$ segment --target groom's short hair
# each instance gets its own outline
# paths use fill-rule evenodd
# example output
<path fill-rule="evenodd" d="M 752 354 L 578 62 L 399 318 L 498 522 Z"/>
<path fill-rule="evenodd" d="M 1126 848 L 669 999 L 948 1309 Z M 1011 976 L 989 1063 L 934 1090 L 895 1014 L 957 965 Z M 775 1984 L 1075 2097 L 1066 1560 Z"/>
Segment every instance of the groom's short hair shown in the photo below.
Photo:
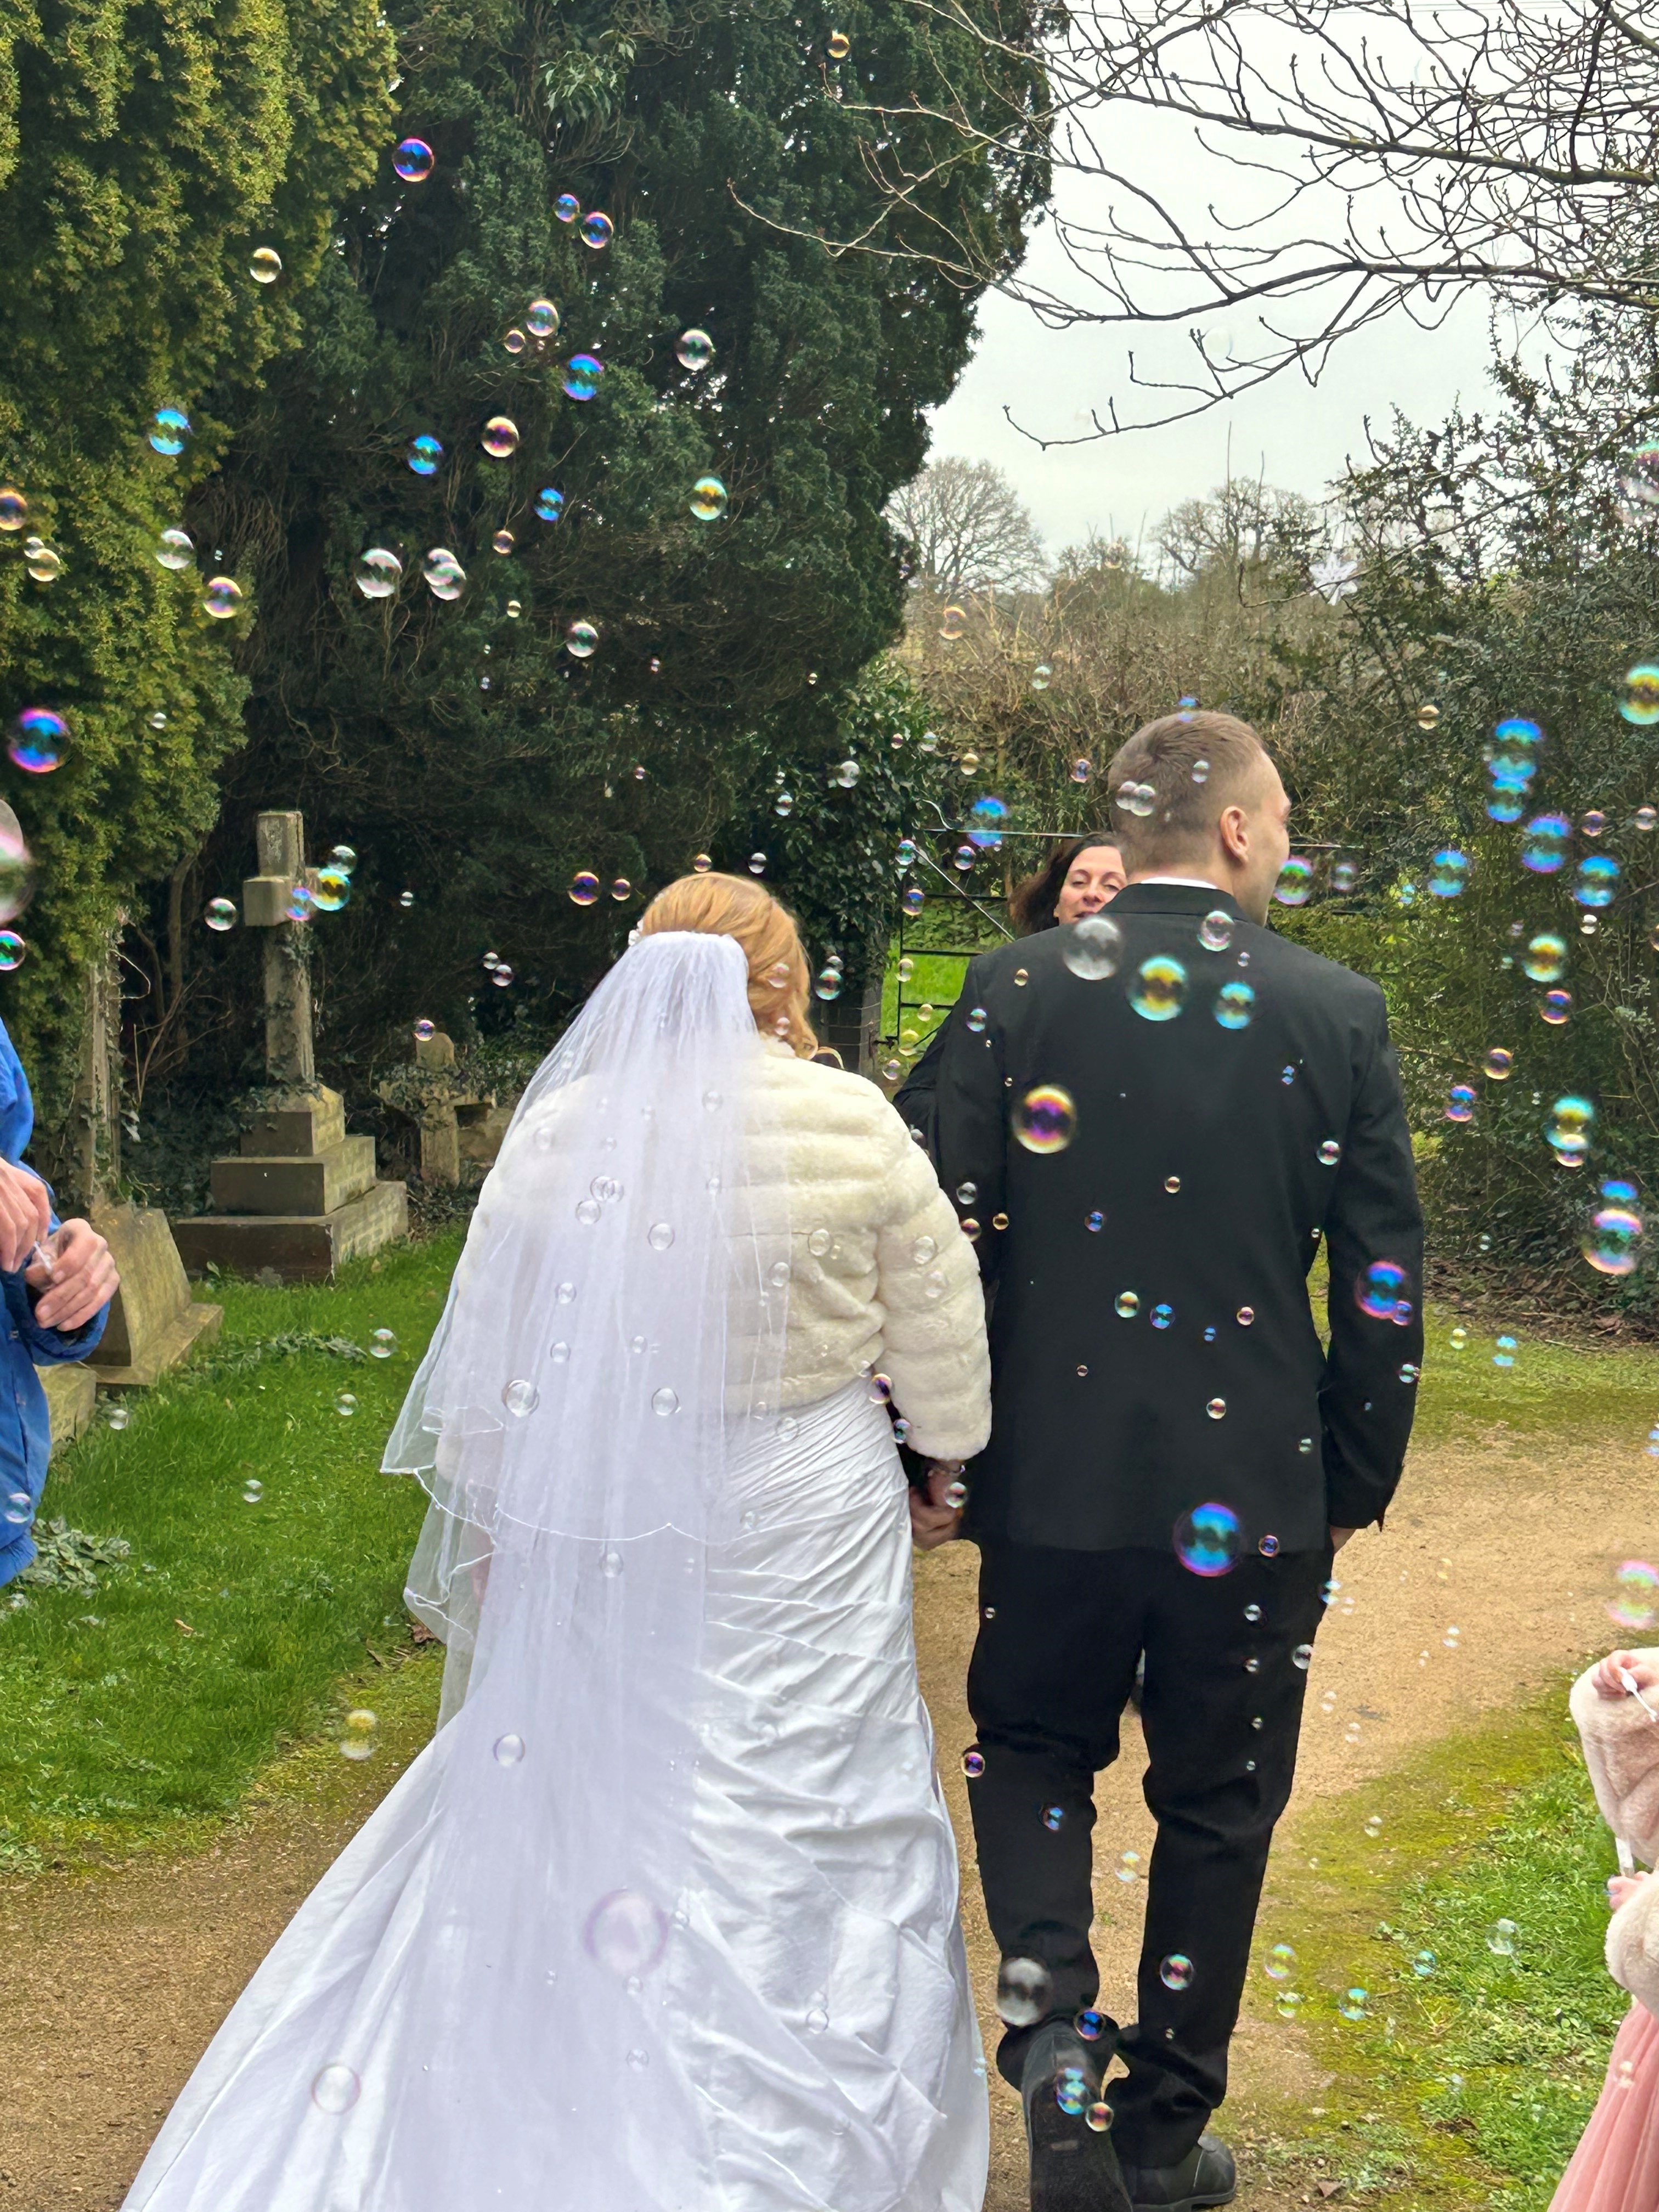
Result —
<path fill-rule="evenodd" d="M 1218 712 L 1194 709 L 1167 715 L 1143 726 L 1118 751 L 1107 772 L 1112 818 L 1126 867 L 1132 875 L 1208 852 L 1221 811 L 1247 793 L 1268 753 L 1257 732 L 1241 719 Z"/>

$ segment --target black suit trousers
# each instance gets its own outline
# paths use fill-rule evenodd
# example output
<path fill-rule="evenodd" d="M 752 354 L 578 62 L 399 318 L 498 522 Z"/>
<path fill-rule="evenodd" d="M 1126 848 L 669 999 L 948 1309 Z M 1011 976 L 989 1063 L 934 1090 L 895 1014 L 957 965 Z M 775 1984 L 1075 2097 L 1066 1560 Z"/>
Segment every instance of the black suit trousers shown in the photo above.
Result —
<path fill-rule="evenodd" d="M 1291 1787 L 1309 1657 L 1332 1567 L 1330 1550 L 1243 1557 L 1229 1573 L 1207 1579 L 1188 1571 L 1171 1550 L 1073 1551 L 981 1541 L 981 1621 L 967 1690 L 984 1769 L 969 1783 L 978 1861 L 991 1928 L 1003 1957 L 1036 1960 L 1048 1971 L 1046 2020 L 1100 2008 L 1109 2014 L 1099 2051 L 1117 2048 L 1129 2071 L 1107 2087 L 1121 2155 L 1136 2166 L 1172 2165 L 1185 2155 L 1225 2094 L 1228 2042 L 1237 2018 L 1271 1838 Z M 1158 1829 L 1150 1867 L 1134 2023 L 1119 2030 L 1099 1997 L 1099 1976 L 1090 1943 L 1095 1775 L 1119 1755 L 1119 1723 L 1144 1651 L 1142 1718 L 1148 1754 L 1144 1790 Z M 999 2069 L 1016 2087 L 1036 2021 L 1008 2030 L 998 2051 Z"/>

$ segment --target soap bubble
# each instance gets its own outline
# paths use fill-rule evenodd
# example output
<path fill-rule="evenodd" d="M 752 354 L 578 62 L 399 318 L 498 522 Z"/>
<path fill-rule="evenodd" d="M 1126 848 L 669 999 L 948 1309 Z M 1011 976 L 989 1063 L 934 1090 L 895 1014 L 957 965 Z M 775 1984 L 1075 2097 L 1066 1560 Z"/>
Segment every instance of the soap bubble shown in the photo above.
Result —
<path fill-rule="evenodd" d="M 1629 1559 L 1623 1562 L 1614 1571 L 1614 1595 L 1607 1606 L 1608 1616 L 1616 1626 L 1633 1631 L 1651 1629 L 1659 1615 L 1659 1570 L 1644 1560 Z"/>
<path fill-rule="evenodd" d="M 1297 1954 L 1288 1942 L 1280 1942 L 1272 1947 L 1262 1969 L 1269 1979 L 1279 1983 L 1288 1980 L 1294 1970 L 1297 1961 Z"/>
<path fill-rule="evenodd" d="M 1637 726 L 1649 726 L 1659 721 L 1659 665 L 1639 664 L 1629 668 L 1623 679 L 1619 709 L 1624 719 Z"/>
<path fill-rule="evenodd" d="M 1103 981 L 1116 974 L 1121 956 L 1122 933 L 1118 925 L 1103 915 L 1087 915 L 1062 933 L 1061 957 L 1071 973 L 1087 981 Z"/>
<path fill-rule="evenodd" d="M 1329 1168 L 1337 1164 L 1340 1156 L 1340 1147 L 1336 1140 L 1328 1139 L 1322 1142 L 1318 1149 L 1317 1157 L 1321 1164 Z"/>
<path fill-rule="evenodd" d="M 1235 924 L 1234 917 L 1224 910 L 1218 908 L 1206 915 L 1199 927 L 1199 940 L 1205 949 L 1213 951 L 1224 951 L 1231 944 Z"/>
<path fill-rule="evenodd" d="M 563 391 L 573 399 L 584 402 L 591 400 L 596 394 L 604 372 L 604 364 L 592 354 L 579 353 L 572 356 L 566 366 L 562 382 Z"/>
<path fill-rule="evenodd" d="M 435 474 L 443 457 L 444 449 L 440 440 L 429 434 L 421 434 L 410 441 L 407 453 L 407 464 L 411 471 L 422 477 L 430 477 Z"/>
<path fill-rule="evenodd" d="M 539 1392 L 532 1382 L 515 1377 L 502 1387 L 501 1401 L 508 1413 L 520 1419 L 526 1418 L 535 1410 L 539 1402 Z"/>
<path fill-rule="evenodd" d="M 1512 1334 L 1503 1334 L 1496 1337 L 1492 1364 L 1496 1366 L 1506 1370 L 1513 1367 L 1517 1348 L 1516 1340 Z"/>
<path fill-rule="evenodd" d="M 371 1357 L 380 1360 L 385 1360 L 393 1356 L 398 1349 L 398 1340 L 393 1331 L 387 1328 L 381 1327 L 372 1331 L 370 1347 Z"/>
<path fill-rule="evenodd" d="M 1162 1022 L 1176 1018 L 1183 1008 L 1187 988 L 1187 972 L 1181 962 L 1168 955 L 1157 955 L 1142 963 L 1129 992 L 1129 1002 L 1136 1012 L 1149 1021 Z"/>
<path fill-rule="evenodd" d="M 583 907 L 592 906 L 599 899 L 600 886 L 598 877 L 590 871 L 580 871 L 573 878 L 569 890 L 569 896 L 573 902 Z"/>
<path fill-rule="evenodd" d="M 402 573 L 402 563 L 396 555 L 387 549 L 376 547 L 368 550 L 358 559 L 355 578 L 356 586 L 362 595 L 371 599 L 383 599 L 393 596 L 398 589 Z"/>
<path fill-rule="evenodd" d="M 1475 1093 L 1471 1085 L 1455 1084 L 1450 1086 L 1445 1113 L 1446 1119 L 1457 1123 L 1466 1123 L 1473 1118 L 1475 1106 Z"/>
<path fill-rule="evenodd" d="M 23 939 L 13 931 L 0 929 L 0 973 L 11 973 L 21 964 L 27 954 L 27 947 Z"/>
<path fill-rule="evenodd" d="M 495 416 L 487 420 L 481 435 L 482 448 L 495 459 L 507 459 L 515 452 L 520 442 L 520 434 L 516 423 L 505 416 Z"/>
<path fill-rule="evenodd" d="M 851 40 L 849 35 L 838 30 L 830 33 L 827 42 L 827 50 L 830 58 L 837 62 L 846 59 L 851 52 Z"/>
<path fill-rule="evenodd" d="M 709 334 L 697 327 L 683 331 L 676 344 L 676 356 L 682 367 L 693 373 L 700 373 L 711 363 L 715 349 Z"/>
<path fill-rule="evenodd" d="M 356 2073 L 344 2063 L 334 2063 L 324 2067 L 313 2079 L 310 2094 L 313 2102 L 319 2111 L 331 2116 L 339 2116 L 349 2111 L 357 2102 L 361 2091 L 361 2084 Z"/>
<path fill-rule="evenodd" d="M 1575 1093 L 1559 1097 L 1553 1104 L 1546 1130 L 1547 1141 L 1558 1156 L 1565 1155 L 1577 1164 L 1589 1153 L 1597 1113 L 1593 1102 Z"/>
<path fill-rule="evenodd" d="M 666 1917 L 656 1905 L 635 1890 L 620 1889 L 601 1899 L 586 1917 L 582 1941 L 590 1955 L 620 1982 L 647 1975 L 659 1963 L 667 1945 L 669 1929 Z"/>
<path fill-rule="evenodd" d="M 1554 982 L 1560 977 L 1565 966 L 1568 948 L 1565 939 L 1553 932 L 1545 932 L 1534 936 L 1528 942 L 1524 964 L 1524 972 L 1532 980 L 1542 982 Z"/>
<path fill-rule="evenodd" d="M 1417 710 L 1415 719 L 1419 727 L 1426 732 L 1431 732 L 1438 726 L 1442 718 L 1442 711 L 1437 703 L 1431 701 L 1423 702 Z"/>
<path fill-rule="evenodd" d="M 651 1401 L 653 1413 L 659 1416 L 666 1419 L 678 1410 L 679 1403 L 677 1394 L 671 1388 L 662 1387 L 653 1393 Z"/>
<path fill-rule="evenodd" d="M 1331 889 L 1336 892 L 1345 894 L 1354 890 L 1358 881 L 1360 872 L 1358 861 L 1350 855 L 1338 855 L 1329 865 L 1329 881 Z"/>
<path fill-rule="evenodd" d="M 70 735 L 67 720 L 56 710 L 41 707 L 25 708 L 14 720 L 7 750 L 14 765 L 31 774 L 46 774 L 59 767 L 68 750 Z"/>
<path fill-rule="evenodd" d="M 61 574 L 64 565 L 62 556 L 55 550 L 37 540 L 25 542 L 24 562 L 26 572 L 37 583 L 50 584 Z"/>
<path fill-rule="evenodd" d="M 401 141 L 394 151 L 392 161 L 396 174 L 405 182 L 420 183 L 426 181 L 432 173 L 435 164 L 434 153 L 430 146 L 421 138 L 410 137 Z"/>
<path fill-rule="evenodd" d="M 515 543 L 514 536 L 509 529 L 502 528 L 493 534 L 491 540 L 492 550 L 499 556 L 506 556 L 513 551 Z"/>
<path fill-rule="evenodd" d="M 283 270 L 280 253 L 270 246 L 262 246 L 253 251 L 249 265 L 250 274 L 255 282 L 262 285 L 269 285 L 276 282 Z"/>
<path fill-rule="evenodd" d="M 720 519 L 726 511 L 728 501 L 726 488 L 718 476 L 706 475 L 698 478 L 692 487 L 690 502 L 690 513 L 700 521 L 709 522 Z"/>
<path fill-rule="evenodd" d="M 1291 1656 L 1293 1663 L 1299 1671 L 1305 1672 L 1310 1668 L 1313 1654 L 1312 1644 L 1304 1643 L 1294 1647 Z"/>
<path fill-rule="evenodd" d="M 1507 1918 L 1500 1918 L 1492 1923 L 1486 1935 L 1487 1948 L 1495 1955 L 1507 1957 L 1515 1955 L 1516 1942 L 1518 1933 L 1516 1923 Z"/>
<path fill-rule="evenodd" d="M 453 602 L 460 597 L 466 582 L 465 573 L 455 554 L 447 548 L 435 547 L 428 550 L 422 559 L 422 576 L 433 595 L 443 602 Z"/>
<path fill-rule="evenodd" d="M 1077 1112 L 1070 1094 L 1058 1085 L 1036 1085 L 1024 1097 L 1013 1116 L 1013 1134 L 1026 1150 L 1041 1156 L 1060 1152 L 1070 1144 L 1077 1128 Z"/>
<path fill-rule="evenodd" d="M 1431 859 L 1428 886 L 1431 895 L 1443 898 L 1460 896 L 1467 885 L 1470 866 L 1468 854 L 1456 848 L 1448 848 L 1437 852 Z"/>
<path fill-rule="evenodd" d="M 188 416 L 177 407 L 165 406 L 156 411 L 152 418 L 148 434 L 149 444 L 155 452 L 166 457 L 176 457 L 184 452 L 193 434 Z"/>
<path fill-rule="evenodd" d="M 189 566 L 194 559 L 193 541 L 183 529 L 171 528 L 161 532 L 155 555 L 158 564 L 168 570 L 177 572 Z"/>
<path fill-rule="evenodd" d="M 6 1494 L 3 1510 L 4 1521 L 14 1526 L 27 1526 L 33 1519 L 34 1511 L 33 1501 L 29 1492 L 15 1488 Z"/>
<path fill-rule="evenodd" d="M 574 658 L 585 659 L 592 656 L 599 644 L 599 633 L 594 625 L 586 620 L 577 619 L 568 625 L 565 639 L 566 650 Z"/>
<path fill-rule="evenodd" d="M 538 298 L 531 302 L 526 313 L 525 322 L 531 335 L 539 341 L 546 341 L 556 334 L 560 323 L 559 309 L 550 299 Z"/>
<path fill-rule="evenodd" d="M 1030 682 L 1030 688 L 1038 692 L 1046 691 L 1051 683 L 1053 672 L 1051 664 L 1039 663 L 1034 666 Z"/>
<path fill-rule="evenodd" d="M 1586 1261 L 1598 1272 L 1618 1278 L 1632 1273 L 1637 1266 L 1639 1249 L 1644 1235 L 1645 1224 L 1642 1215 L 1628 1206 L 1604 1205 L 1593 1214 L 1581 1241 L 1581 1249 Z"/>
<path fill-rule="evenodd" d="M 240 606 L 243 595 L 240 585 L 233 579 L 222 575 L 210 578 L 205 586 L 202 603 L 204 612 L 216 619 L 227 619 L 235 615 Z"/>
<path fill-rule="evenodd" d="M 574 221 L 580 212 L 580 203 L 575 195 L 567 192 L 558 196 L 554 204 L 554 214 L 561 222 L 568 224 Z"/>
<path fill-rule="evenodd" d="M 1249 1024 L 1254 1012 L 1255 993 L 1251 985 L 1235 980 L 1224 984 L 1218 992 L 1213 1010 L 1214 1018 L 1220 1026 L 1230 1030 L 1242 1030 Z"/>
<path fill-rule="evenodd" d="M 334 1401 L 336 1413 L 343 1418 L 353 1418 L 358 1409 L 358 1401 L 351 1392 L 343 1391 L 337 1395 Z"/>
<path fill-rule="evenodd" d="M 413 1024 L 413 1035 L 417 1042 L 428 1042 L 436 1032 L 436 1024 L 428 1018 L 418 1018 Z"/>
<path fill-rule="evenodd" d="M 967 620 L 965 610 L 958 605 L 950 604 L 944 608 L 941 617 L 939 635 L 945 641 L 956 641 L 963 635 Z"/>
<path fill-rule="evenodd" d="M 1559 872 L 1565 864 L 1572 833 L 1572 824 L 1567 817 L 1558 812 L 1535 816 L 1525 824 L 1522 836 L 1521 856 L 1522 866 L 1532 872 L 1547 874 Z"/>
<path fill-rule="evenodd" d="M 1160 1966 L 1160 1977 L 1165 1986 L 1173 1991 L 1182 1992 L 1191 1987 L 1194 1978 L 1194 1969 L 1192 1960 L 1185 1954 L 1176 1952 L 1164 1958 Z"/>
<path fill-rule="evenodd" d="M 599 211 L 592 211 L 582 219 L 580 232 L 583 242 L 593 250 L 601 250 L 609 246 L 614 235 L 614 224 L 609 216 Z"/>
<path fill-rule="evenodd" d="M 1540 1002 L 1540 1017 L 1548 1024 L 1559 1026 L 1566 1023 L 1570 1017 L 1572 1005 L 1571 994 L 1565 989 L 1553 989 L 1545 994 Z"/>
<path fill-rule="evenodd" d="M 1198 1506 L 1183 1515 L 1175 1526 L 1174 1544 L 1177 1558 L 1185 1568 L 1201 1577 L 1212 1579 L 1233 1570 L 1244 1547 L 1238 1516 L 1226 1504 L 1212 1501 Z"/>
<path fill-rule="evenodd" d="M 908 887 L 902 896 L 901 903 L 905 912 L 914 916 L 920 914 L 925 907 L 925 893 L 919 885 L 912 885 Z"/>
<path fill-rule="evenodd" d="M 1073 762 L 1070 773 L 1072 781 L 1079 785 L 1086 783 L 1092 775 L 1091 763 L 1086 758 L 1079 757 Z"/>
<path fill-rule="evenodd" d="M 1620 873 L 1620 863 L 1613 854 L 1604 852 L 1589 854 L 1579 862 L 1572 892 L 1573 900 L 1583 908 L 1603 909 L 1613 902 Z"/>
<path fill-rule="evenodd" d="M 217 933 L 228 932 L 235 926 L 239 917 L 235 904 L 229 898 L 217 897 L 209 902 L 204 915 L 207 927 Z"/>
<path fill-rule="evenodd" d="M 1000 1964 L 995 2001 L 998 2015 L 1010 2028 L 1035 2025 L 1048 2011 L 1053 1987 L 1048 1969 L 1038 1960 L 1017 1957 L 1003 1959 Z"/>
<path fill-rule="evenodd" d="M 1410 1305 L 1405 1296 L 1409 1288 L 1409 1278 L 1405 1268 L 1397 1261 L 1387 1258 L 1372 1261 L 1356 1280 L 1355 1298 L 1360 1310 L 1373 1318 L 1394 1322 L 1400 1319 L 1401 1304 Z"/>
<path fill-rule="evenodd" d="M 349 901 L 351 886 L 349 876 L 337 868 L 328 867 L 319 871 L 313 895 L 315 906 L 320 911 L 331 913 L 341 910 Z"/>
<path fill-rule="evenodd" d="M 1368 2017 L 1368 1992 L 1363 1988 L 1355 1986 L 1347 1990 L 1339 2002 L 1339 2011 L 1345 2019 L 1356 2022 L 1363 2021 Z"/>
<path fill-rule="evenodd" d="M 1118 1295 L 1115 1303 L 1115 1310 L 1119 1318 L 1132 1319 L 1139 1313 L 1140 1302 L 1138 1294 L 1132 1291 L 1125 1291 Z M 1088 1218 L 1091 1224 L 1097 1218 L 1092 1215 Z M 1103 1226 L 1104 1217 L 1101 1215 L 1100 1219 Z"/>
<path fill-rule="evenodd" d="M 13 532 L 24 527 L 28 514 L 27 501 L 13 486 L 0 487 L 0 532 Z"/>
<path fill-rule="evenodd" d="M 1311 862 L 1303 856 L 1292 854 L 1286 860 L 1274 887 L 1273 896 L 1278 902 L 1291 907 L 1299 907 L 1307 903 L 1314 890 L 1314 870 Z"/>
<path fill-rule="evenodd" d="M 1499 1081 L 1508 1079 L 1513 1071 L 1514 1059 L 1512 1052 L 1504 1048 L 1492 1048 L 1486 1054 L 1483 1060 L 1483 1070 L 1490 1079 Z"/>
<path fill-rule="evenodd" d="M 985 1771 L 985 1761 L 982 1753 L 975 1747 L 964 1752 L 962 1760 L 962 1766 L 964 1776 L 969 1779 L 977 1779 Z"/>

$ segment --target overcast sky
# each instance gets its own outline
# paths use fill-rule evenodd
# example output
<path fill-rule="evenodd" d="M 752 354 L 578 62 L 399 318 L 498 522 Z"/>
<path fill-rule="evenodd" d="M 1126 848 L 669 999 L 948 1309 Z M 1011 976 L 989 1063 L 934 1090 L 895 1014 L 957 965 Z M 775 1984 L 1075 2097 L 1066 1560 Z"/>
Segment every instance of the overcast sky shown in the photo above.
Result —
<path fill-rule="evenodd" d="M 933 457 L 956 454 L 993 461 L 1014 480 L 1051 552 L 1085 538 L 1091 526 L 1133 540 L 1180 500 L 1209 492 L 1231 472 L 1318 498 L 1350 456 L 1364 454 L 1367 418 L 1385 426 L 1395 406 L 1419 421 L 1438 422 L 1458 398 L 1481 408 L 1488 404 L 1488 323 L 1482 302 L 1466 300 L 1439 333 L 1424 334 L 1402 315 L 1338 349 L 1317 387 L 1289 373 L 1234 403 L 1184 422 L 1044 452 L 1009 425 L 1003 409 L 1038 435 L 1071 437 L 1088 428 L 1088 410 L 1112 394 L 1129 398 L 1125 333 L 1080 325 L 1065 332 L 1045 329 L 1026 308 L 992 295 L 981 302 L 981 343 L 957 392 L 934 418 Z"/>

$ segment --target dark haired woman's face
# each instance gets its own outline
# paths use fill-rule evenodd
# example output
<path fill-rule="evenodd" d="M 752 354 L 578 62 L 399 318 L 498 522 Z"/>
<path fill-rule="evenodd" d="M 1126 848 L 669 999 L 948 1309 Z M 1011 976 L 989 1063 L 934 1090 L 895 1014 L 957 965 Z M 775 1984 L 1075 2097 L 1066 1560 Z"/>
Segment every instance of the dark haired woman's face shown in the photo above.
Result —
<path fill-rule="evenodd" d="M 1127 873 L 1118 848 L 1107 844 L 1085 848 L 1073 862 L 1055 902 L 1055 921 L 1061 925 L 1073 923 L 1106 907 L 1126 885 Z"/>

